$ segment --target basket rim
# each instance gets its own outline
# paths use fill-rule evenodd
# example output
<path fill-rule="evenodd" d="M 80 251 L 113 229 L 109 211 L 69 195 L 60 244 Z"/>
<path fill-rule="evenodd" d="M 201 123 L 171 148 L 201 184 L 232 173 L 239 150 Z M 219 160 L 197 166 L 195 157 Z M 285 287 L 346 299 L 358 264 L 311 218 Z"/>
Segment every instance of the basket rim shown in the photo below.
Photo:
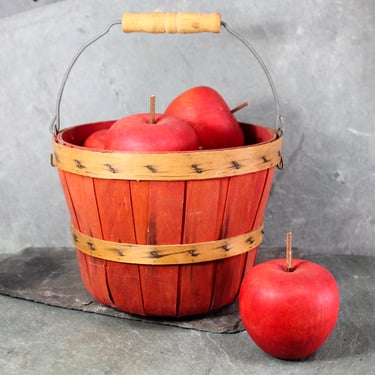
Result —
<path fill-rule="evenodd" d="M 51 156 L 51 164 L 61 170 L 88 177 L 110 179 L 135 180 L 161 180 L 174 181 L 207 179 L 227 177 L 252 173 L 272 168 L 279 165 L 282 161 L 281 148 L 283 135 L 272 128 L 251 124 L 241 123 L 241 125 L 261 128 L 269 132 L 270 136 L 269 140 L 237 147 L 219 149 L 169 152 L 131 152 L 93 149 L 87 148 L 67 142 L 63 137 L 67 131 L 73 131 L 84 126 L 107 124 L 111 122 L 97 122 L 89 124 L 79 125 L 64 129 L 52 138 L 53 152 Z"/>

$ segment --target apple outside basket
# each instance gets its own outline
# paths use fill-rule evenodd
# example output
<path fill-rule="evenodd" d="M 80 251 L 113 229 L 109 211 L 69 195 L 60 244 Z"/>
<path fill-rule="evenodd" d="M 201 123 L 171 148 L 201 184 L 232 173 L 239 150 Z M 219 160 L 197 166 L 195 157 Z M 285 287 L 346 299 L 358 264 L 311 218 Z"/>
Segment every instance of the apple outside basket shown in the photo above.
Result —
<path fill-rule="evenodd" d="M 86 43 L 78 52 L 69 67 L 62 82 L 56 106 L 56 115 L 51 124 L 53 139 L 52 165 L 57 169 L 71 218 L 72 240 L 76 248 L 81 277 L 87 291 L 99 302 L 124 312 L 146 316 L 182 317 L 208 313 L 231 303 L 236 299 L 244 275 L 254 264 L 258 248 L 263 238 L 263 220 L 275 167 L 281 168 L 282 121 L 277 94 L 267 68 L 251 45 L 221 21 L 220 14 L 174 13 L 157 13 L 133 14 L 125 13 L 120 21 L 113 22 L 101 33 Z M 60 105 L 65 83 L 75 62 L 85 49 L 108 32 L 113 26 L 121 23 L 124 32 L 219 32 L 222 27 L 242 42 L 262 66 L 272 89 L 276 114 L 275 129 L 249 124 L 241 124 L 245 135 L 246 146 L 234 148 L 185 152 L 146 153 L 108 151 L 82 147 L 84 140 L 94 131 L 110 127 L 114 121 L 91 123 L 60 130 Z"/>

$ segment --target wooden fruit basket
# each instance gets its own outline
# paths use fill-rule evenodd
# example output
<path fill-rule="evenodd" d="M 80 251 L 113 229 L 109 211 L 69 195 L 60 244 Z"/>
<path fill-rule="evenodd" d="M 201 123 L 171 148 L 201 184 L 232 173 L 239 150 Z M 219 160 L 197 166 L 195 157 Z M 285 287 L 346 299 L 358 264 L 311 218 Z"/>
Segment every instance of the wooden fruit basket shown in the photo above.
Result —
<path fill-rule="evenodd" d="M 257 250 L 263 239 L 263 220 L 275 167 L 281 167 L 282 126 L 277 95 L 267 69 L 250 45 L 228 27 L 218 14 L 168 13 L 133 14 L 125 13 L 121 21 L 115 21 L 103 32 L 84 45 L 74 58 L 63 80 L 58 97 L 55 118 L 51 125 L 53 136 L 52 164 L 57 168 L 71 218 L 72 239 L 76 248 L 81 276 L 86 289 L 100 302 L 125 312 L 148 316 L 182 317 L 208 313 L 233 302 L 238 294 L 242 279 L 246 271 L 254 265 Z M 222 27 L 241 40 L 261 64 L 270 83 L 275 101 L 276 118 L 275 129 L 249 124 L 241 124 L 246 140 L 246 146 L 236 148 L 185 152 L 155 153 L 118 152 L 82 148 L 83 141 L 94 131 L 110 127 L 113 121 L 79 125 L 60 131 L 60 103 L 66 81 L 73 65 L 85 48 L 104 35 L 115 25 L 121 23 L 125 32 L 219 32 Z"/>

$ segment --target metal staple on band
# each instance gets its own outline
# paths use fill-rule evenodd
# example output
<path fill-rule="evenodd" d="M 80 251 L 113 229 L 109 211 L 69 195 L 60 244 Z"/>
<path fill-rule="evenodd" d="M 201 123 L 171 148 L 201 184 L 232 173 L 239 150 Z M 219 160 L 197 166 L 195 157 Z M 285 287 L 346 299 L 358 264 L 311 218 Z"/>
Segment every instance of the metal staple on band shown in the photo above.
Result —
<path fill-rule="evenodd" d="M 132 244 L 115 242 L 92 237 L 86 234 L 82 233 L 72 226 L 71 231 L 73 241 L 77 249 L 84 253 L 97 258 L 114 261 L 122 263 L 158 265 L 173 264 L 187 264 L 205 262 L 215 260 L 223 259 L 245 253 L 260 245 L 263 237 L 263 225 L 251 231 L 232 237 L 218 240 L 203 242 L 166 245 L 152 245 Z"/>

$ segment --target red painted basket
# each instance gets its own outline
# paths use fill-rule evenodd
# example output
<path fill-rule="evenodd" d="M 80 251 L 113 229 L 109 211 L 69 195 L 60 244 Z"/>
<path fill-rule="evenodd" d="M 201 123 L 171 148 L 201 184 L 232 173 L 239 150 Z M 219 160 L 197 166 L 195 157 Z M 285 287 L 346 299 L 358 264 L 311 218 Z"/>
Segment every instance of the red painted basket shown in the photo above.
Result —
<path fill-rule="evenodd" d="M 125 14 L 122 21 L 124 31 L 179 32 L 218 31 L 222 27 L 243 42 L 261 64 L 270 83 L 275 100 L 276 118 L 275 129 L 249 124 L 241 124 L 245 135 L 246 146 L 236 148 L 187 152 L 155 153 L 115 152 L 82 147 L 84 140 L 94 131 L 110 127 L 113 121 L 108 121 L 76 126 L 60 131 L 60 103 L 65 84 L 72 66 L 85 48 L 104 35 L 119 21 L 114 22 L 103 32 L 84 45 L 73 60 L 64 78 L 57 101 L 56 117 L 51 125 L 53 136 L 52 164 L 57 168 L 71 218 L 72 239 L 76 248 L 81 276 L 86 289 L 99 302 L 125 312 L 147 316 L 181 317 L 208 313 L 233 302 L 237 296 L 245 272 L 254 265 L 257 250 L 263 239 L 263 220 L 275 167 L 282 165 L 281 148 L 282 140 L 281 119 L 277 95 L 267 69 L 251 46 L 223 22 L 218 14 L 211 15 L 176 13 L 156 13 L 139 15 Z"/>

